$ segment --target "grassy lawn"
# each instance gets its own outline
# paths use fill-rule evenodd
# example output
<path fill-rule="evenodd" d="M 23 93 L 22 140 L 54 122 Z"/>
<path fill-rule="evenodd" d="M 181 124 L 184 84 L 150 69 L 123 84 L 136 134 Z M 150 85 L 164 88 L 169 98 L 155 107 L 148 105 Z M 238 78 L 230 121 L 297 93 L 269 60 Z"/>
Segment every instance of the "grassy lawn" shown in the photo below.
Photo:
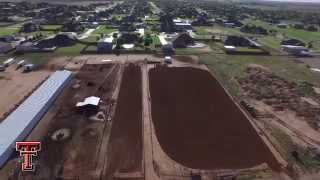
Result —
<path fill-rule="evenodd" d="M 63 26 L 61 25 L 41 25 L 41 27 L 45 30 L 49 31 L 53 31 L 61 28 Z"/>
<path fill-rule="evenodd" d="M 262 37 L 258 39 L 259 43 L 262 43 L 260 44 L 265 45 L 273 49 L 278 50 L 279 50 L 281 41 L 279 38 L 272 36 L 265 36 L 263 37 Z"/>
<path fill-rule="evenodd" d="M 100 38 L 100 36 L 98 35 L 92 35 L 84 39 L 82 39 L 82 41 L 89 42 L 97 42 Z"/>
<path fill-rule="evenodd" d="M 62 47 L 57 49 L 54 53 L 56 55 L 64 55 L 69 56 L 80 55 L 81 52 L 86 45 L 85 45 L 78 43 L 74 45 L 69 47 Z"/>
<path fill-rule="evenodd" d="M 27 60 L 27 62 L 37 65 L 40 65 L 45 63 L 52 57 L 52 53 L 29 53 L 27 54 L 22 55 L 18 55 L 15 57 L 19 59 L 23 59 Z"/>
<path fill-rule="evenodd" d="M 101 25 L 97 27 L 97 28 L 92 34 L 100 35 L 101 34 L 109 34 L 118 30 L 113 28 L 108 28 L 108 27 L 104 25 Z"/>
<path fill-rule="evenodd" d="M 1 27 L 0 30 L 0 36 L 7 35 L 11 35 L 16 33 L 20 30 L 17 28 L 3 27 Z"/>
<path fill-rule="evenodd" d="M 207 55 L 201 55 L 199 56 L 202 63 L 206 64 L 208 67 L 224 85 L 228 89 L 230 93 L 236 96 L 241 96 L 237 82 L 234 78 L 243 76 L 246 68 L 250 64 L 257 64 L 262 65 L 269 68 L 276 74 L 286 79 L 297 83 L 301 83 L 305 81 L 312 83 L 320 87 L 320 77 L 314 74 L 314 72 L 310 71 L 304 64 L 300 64 L 293 61 L 294 60 L 284 56 L 249 56 L 243 55 L 239 56 L 222 54 L 209 54 Z"/>

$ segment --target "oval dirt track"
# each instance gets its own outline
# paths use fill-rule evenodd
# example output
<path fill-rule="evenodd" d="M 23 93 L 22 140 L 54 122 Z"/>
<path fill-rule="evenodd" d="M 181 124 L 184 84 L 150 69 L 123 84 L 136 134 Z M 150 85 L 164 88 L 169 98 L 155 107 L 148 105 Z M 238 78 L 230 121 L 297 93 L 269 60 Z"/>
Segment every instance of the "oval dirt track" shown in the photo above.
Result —
<path fill-rule="evenodd" d="M 279 165 L 273 155 L 256 132 L 244 114 L 239 109 L 213 76 L 208 72 L 203 70 L 192 68 L 176 68 L 158 67 L 149 71 L 150 81 L 150 90 L 152 102 L 152 116 L 159 142 L 164 151 L 174 160 L 181 164 L 191 168 L 204 169 L 220 169 L 249 168 L 265 162 L 274 169 L 278 169 Z"/>

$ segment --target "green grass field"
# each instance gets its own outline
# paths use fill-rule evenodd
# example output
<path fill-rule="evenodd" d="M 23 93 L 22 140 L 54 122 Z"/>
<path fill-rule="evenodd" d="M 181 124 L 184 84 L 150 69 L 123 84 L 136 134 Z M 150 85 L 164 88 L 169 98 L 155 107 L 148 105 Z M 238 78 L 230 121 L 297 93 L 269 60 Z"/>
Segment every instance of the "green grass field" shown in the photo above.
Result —
<path fill-rule="evenodd" d="M 61 56 L 65 55 L 67 56 L 71 56 L 80 55 L 81 51 L 83 50 L 86 45 L 78 43 L 74 45 L 69 47 L 62 47 L 57 49 L 54 53 L 56 55 Z"/>
<path fill-rule="evenodd" d="M 7 35 L 12 35 L 18 32 L 20 30 L 17 28 L 5 27 L 1 27 L 0 30 L 0 36 Z"/>
<path fill-rule="evenodd" d="M 117 29 L 106 27 L 108 26 L 101 25 L 97 27 L 97 29 L 91 34 L 98 34 L 96 35 L 105 34 L 107 35 L 113 32 L 117 31 Z"/>

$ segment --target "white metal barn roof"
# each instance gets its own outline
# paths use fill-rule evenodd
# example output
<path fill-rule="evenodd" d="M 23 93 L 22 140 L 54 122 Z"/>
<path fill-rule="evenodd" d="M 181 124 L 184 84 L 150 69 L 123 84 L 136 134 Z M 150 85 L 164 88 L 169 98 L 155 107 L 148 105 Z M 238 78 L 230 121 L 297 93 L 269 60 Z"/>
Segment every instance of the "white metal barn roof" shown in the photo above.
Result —
<path fill-rule="evenodd" d="M 98 106 L 99 102 L 100 102 L 100 98 L 98 97 L 93 96 L 89 97 L 85 98 L 86 99 L 82 102 L 78 102 L 76 105 L 76 107 L 86 106 L 87 105 L 91 105 Z"/>
<path fill-rule="evenodd" d="M 14 111 L 0 124 L 0 168 L 4 165 L 9 158 L 11 154 L 15 149 L 15 142 L 24 140 L 38 122 L 49 108 L 50 106 L 60 93 L 71 78 L 71 71 L 58 71 L 54 73 L 32 94 Z"/>

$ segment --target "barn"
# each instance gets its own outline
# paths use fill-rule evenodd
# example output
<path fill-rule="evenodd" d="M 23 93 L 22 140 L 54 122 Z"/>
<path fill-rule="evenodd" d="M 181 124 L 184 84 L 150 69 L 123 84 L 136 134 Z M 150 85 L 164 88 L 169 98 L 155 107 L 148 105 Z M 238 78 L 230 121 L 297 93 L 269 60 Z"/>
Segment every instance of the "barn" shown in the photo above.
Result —
<path fill-rule="evenodd" d="M 71 79 L 73 73 L 63 70 L 65 71 L 58 71 L 53 74 L 33 93 L 15 110 L 0 124 L 0 168 L 4 165 L 11 155 L 15 150 L 15 142 L 24 140 L 41 119 L 43 115 L 47 112 L 51 105 Z"/>

